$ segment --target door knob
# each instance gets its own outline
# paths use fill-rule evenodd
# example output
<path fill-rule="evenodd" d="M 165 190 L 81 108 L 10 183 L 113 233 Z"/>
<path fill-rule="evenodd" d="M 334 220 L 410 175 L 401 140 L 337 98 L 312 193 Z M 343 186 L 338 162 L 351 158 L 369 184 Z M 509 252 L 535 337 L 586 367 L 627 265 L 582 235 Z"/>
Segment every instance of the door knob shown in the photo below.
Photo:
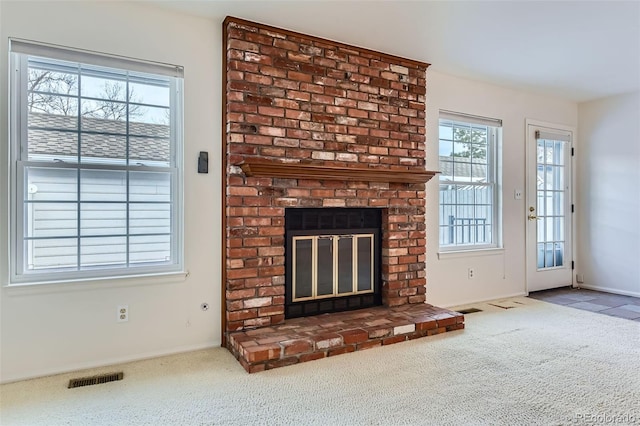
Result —
<path fill-rule="evenodd" d="M 528 220 L 537 220 L 538 218 L 539 217 L 533 214 L 529 214 L 528 216 Z"/>

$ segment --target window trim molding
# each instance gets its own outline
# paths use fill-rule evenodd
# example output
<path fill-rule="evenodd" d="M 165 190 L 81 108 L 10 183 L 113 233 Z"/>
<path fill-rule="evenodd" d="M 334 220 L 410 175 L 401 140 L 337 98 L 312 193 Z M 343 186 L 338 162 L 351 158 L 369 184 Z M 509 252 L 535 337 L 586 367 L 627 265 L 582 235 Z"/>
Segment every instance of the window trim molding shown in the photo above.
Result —
<path fill-rule="evenodd" d="M 496 254 L 504 250 L 503 246 L 502 223 L 503 219 L 502 206 L 502 154 L 501 150 L 502 134 L 502 120 L 498 119 L 444 110 L 439 110 L 438 123 L 438 129 L 442 121 L 451 121 L 463 124 L 473 124 L 486 126 L 492 129 L 489 135 L 493 140 L 487 144 L 491 154 L 487 160 L 488 172 L 491 177 L 491 183 L 483 184 L 494 189 L 492 204 L 492 243 L 458 245 L 454 244 L 440 245 L 441 211 L 439 201 L 438 206 L 438 259 L 450 257 L 452 258 L 473 255 L 485 255 Z M 452 181 L 448 183 L 452 185 L 467 184 L 475 186 L 481 186 L 474 183 Z M 438 147 L 440 143 L 440 134 L 438 130 Z M 439 181 L 439 188 L 443 183 Z M 440 164 L 440 155 L 437 160 Z"/>
<path fill-rule="evenodd" d="M 10 291 L 14 291 L 18 294 L 34 292 L 49 291 L 67 291 L 70 289 L 79 289 L 87 286 L 96 287 L 112 288 L 116 286 L 146 285 L 179 283 L 187 280 L 190 276 L 190 272 L 185 269 L 178 271 L 129 275 L 123 275 L 103 277 L 80 278 L 60 280 L 40 281 L 35 281 L 14 283 L 4 286 Z"/>
<path fill-rule="evenodd" d="M 467 250 L 459 250 L 441 251 L 437 252 L 437 256 L 439 260 L 459 258 L 468 257 L 487 256 L 502 255 L 505 253 L 505 249 L 502 247 L 480 247 Z"/>
<path fill-rule="evenodd" d="M 158 277 L 162 280 L 188 275 L 185 271 L 184 228 L 184 127 L 183 68 L 178 66 L 128 58 L 18 39 L 10 38 L 8 123 L 9 127 L 9 224 L 8 253 L 9 269 L 4 287 L 38 287 L 42 285 L 58 285 L 68 283 L 112 281 L 116 280 L 127 282 L 131 279 Z M 115 268 L 103 267 L 69 270 L 51 268 L 38 271 L 28 271 L 24 265 L 25 248 L 24 231 L 24 168 L 29 166 L 52 167 L 52 161 L 35 162 L 23 157 L 23 149 L 28 138 L 28 115 L 26 97 L 28 90 L 26 75 L 29 68 L 29 55 L 41 57 L 55 61 L 63 60 L 112 68 L 121 68 L 134 73 L 148 73 L 170 77 L 169 89 L 170 133 L 170 162 L 168 166 L 144 165 L 114 165 L 86 163 L 62 163 L 57 167 L 79 170 L 109 170 L 118 169 L 145 172 L 166 172 L 171 174 L 170 223 L 170 243 L 171 263 L 164 264 L 119 267 Z"/>

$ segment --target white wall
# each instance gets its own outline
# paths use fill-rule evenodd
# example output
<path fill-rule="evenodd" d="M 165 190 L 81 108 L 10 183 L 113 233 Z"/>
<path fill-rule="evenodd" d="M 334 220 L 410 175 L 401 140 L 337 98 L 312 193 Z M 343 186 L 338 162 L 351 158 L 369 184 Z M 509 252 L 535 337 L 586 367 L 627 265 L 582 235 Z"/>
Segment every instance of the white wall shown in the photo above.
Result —
<path fill-rule="evenodd" d="M 2 193 L 0 200 L 0 303 L 0 381 L 7 381 L 156 355 L 216 345 L 220 345 L 220 164 L 213 160 L 208 175 L 196 174 L 198 151 L 209 151 L 211 159 L 219 158 L 221 128 L 221 23 L 145 6 L 140 3 L 100 2 L 1 2 L 0 6 L 0 117 L 0 186 Z M 188 278 L 122 280 L 60 284 L 26 288 L 7 288 L 8 271 L 7 258 L 8 224 L 7 57 L 8 36 L 22 38 L 185 66 L 185 253 Z M 116 323 L 116 306 L 129 304 L 130 320 L 126 323 Z M 205 312 L 199 308 L 204 301 L 213 308 Z"/>
<path fill-rule="evenodd" d="M 640 91 L 579 104 L 580 148 L 577 152 L 578 198 L 577 209 L 578 233 L 581 237 L 578 252 L 577 273 L 584 275 L 584 287 L 624 294 L 640 296 Z"/>
<path fill-rule="evenodd" d="M 101 2 L 2 2 L 0 6 L 0 99 L 7 99 L 7 38 L 11 36 L 145 59 L 178 64 L 185 67 L 185 222 L 186 266 L 190 273 L 188 279 L 136 280 L 56 284 L 35 288 L 1 288 L 0 293 L 0 380 L 7 381 L 220 344 L 220 166 L 221 80 L 221 25 L 219 19 L 209 21 L 159 9 L 139 3 Z M 577 126 L 577 104 L 449 76 L 428 70 L 427 150 L 428 169 L 438 169 L 437 127 L 438 109 L 444 109 L 498 118 L 504 122 L 504 215 L 505 251 L 497 255 L 437 259 L 438 185 L 435 179 L 428 183 L 427 218 L 428 225 L 427 302 L 445 306 L 524 293 L 524 250 L 525 204 L 512 198 L 514 189 L 524 189 L 524 155 L 525 118 Z M 0 133 L 0 242 L 0 280 L 3 285 L 7 282 L 8 190 L 7 131 Z M 196 158 L 199 150 L 210 151 L 210 174 L 196 174 Z M 116 323 L 116 305 L 129 304 L 131 319 L 126 323 Z M 0 102 L 0 128 L 7 129 L 7 102 Z M 467 280 L 467 267 L 475 267 L 476 279 Z M 199 310 L 204 301 L 212 307 L 206 312 Z"/>
<path fill-rule="evenodd" d="M 522 294 L 526 294 L 525 271 L 525 241 L 526 195 L 520 200 L 513 199 L 515 189 L 525 191 L 525 118 L 561 125 L 577 127 L 577 103 L 532 94 L 442 74 L 429 69 L 427 75 L 427 169 L 438 170 L 438 114 L 441 109 L 500 119 L 503 121 L 503 179 L 503 230 L 504 250 L 490 254 L 438 257 L 438 185 L 436 177 L 427 183 L 427 302 L 440 306 L 449 306 Z M 467 273 L 469 267 L 474 269 L 475 277 L 469 280 Z"/>

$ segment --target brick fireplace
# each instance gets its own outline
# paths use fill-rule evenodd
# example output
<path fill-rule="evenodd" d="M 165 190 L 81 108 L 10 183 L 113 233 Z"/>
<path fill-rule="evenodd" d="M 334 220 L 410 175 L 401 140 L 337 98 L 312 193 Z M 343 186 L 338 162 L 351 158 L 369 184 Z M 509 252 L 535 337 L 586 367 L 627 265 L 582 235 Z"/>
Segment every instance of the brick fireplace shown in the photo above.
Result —
<path fill-rule="evenodd" d="M 425 305 L 425 184 L 435 173 L 424 170 L 426 71 L 428 64 L 229 17 L 223 22 L 224 64 L 223 118 L 224 138 L 223 166 L 225 183 L 223 225 L 224 229 L 223 320 L 226 344 L 238 358 L 246 351 L 237 333 L 253 333 L 262 328 L 271 330 L 285 321 L 285 210 L 295 208 L 375 208 L 381 211 L 380 287 L 383 307 L 402 311 L 404 306 Z M 461 317 L 452 313 L 440 330 L 463 328 Z M 272 354 L 258 361 L 274 360 Z M 431 311 L 433 315 L 448 313 Z"/>

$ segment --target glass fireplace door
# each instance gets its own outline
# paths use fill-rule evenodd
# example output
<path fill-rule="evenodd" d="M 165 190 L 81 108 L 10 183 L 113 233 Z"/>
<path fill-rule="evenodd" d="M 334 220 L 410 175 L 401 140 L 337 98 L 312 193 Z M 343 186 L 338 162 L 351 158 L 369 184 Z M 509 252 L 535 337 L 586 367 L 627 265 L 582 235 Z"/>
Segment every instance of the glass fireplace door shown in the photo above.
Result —
<path fill-rule="evenodd" d="M 294 302 L 299 301 L 374 292 L 373 272 L 374 266 L 374 234 L 355 234 L 353 235 L 331 235 L 299 236 L 293 237 L 293 281 L 292 285 Z"/>

